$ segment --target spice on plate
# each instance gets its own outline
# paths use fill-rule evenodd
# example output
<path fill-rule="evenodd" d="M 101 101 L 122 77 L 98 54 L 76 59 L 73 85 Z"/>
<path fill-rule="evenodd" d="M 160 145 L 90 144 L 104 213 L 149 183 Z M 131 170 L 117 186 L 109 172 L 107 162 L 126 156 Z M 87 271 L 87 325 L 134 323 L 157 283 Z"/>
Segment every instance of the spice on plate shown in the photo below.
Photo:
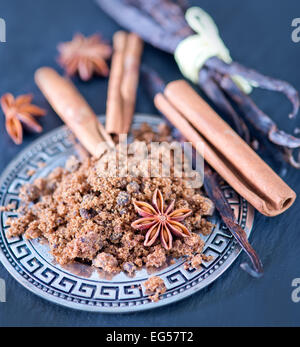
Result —
<path fill-rule="evenodd" d="M 69 76 L 73 76 L 78 72 L 81 79 L 85 81 L 90 80 L 94 73 L 104 76 L 108 76 L 109 70 L 106 60 L 110 58 L 112 49 L 108 44 L 103 42 L 100 35 L 96 34 L 86 37 L 80 33 L 73 36 L 72 41 L 61 43 L 58 46 L 59 55 L 58 60 L 59 64 L 63 67 Z"/>
<path fill-rule="evenodd" d="M 135 107 L 137 87 L 138 85 L 140 63 L 143 49 L 143 41 L 136 34 L 119 31 L 114 34 L 113 41 L 113 46 L 114 52 L 112 58 L 111 71 L 109 80 L 107 100 L 106 123 L 106 129 L 108 133 L 117 135 L 122 134 L 127 134 L 130 129 Z"/>
<path fill-rule="evenodd" d="M 90 153 L 96 157 L 99 157 L 107 148 L 107 146 L 113 145 L 112 139 L 106 132 L 104 128 L 97 118 L 95 113 L 71 81 L 61 76 L 54 70 L 48 67 L 40 67 L 35 73 L 35 81 L 38 86 L 50 104 L 56 112 L 69 127 L 80 142 Z"/>
<path fill-rule="evenodd" d="M 2 109 L 6 119 L 6 123 L 5 124 L 7 132 L 12 139 L 16 144 L 21 144 L 23 139 L 23 131 L 22 124 L 26 126 L 30 130 L 34 132 L 40 133 L 43 129 L 33 117 L 44 116 L 46 112 L 45 110 L 31 103 L 33 98 L 32 94 L 21 95 L 16 98 L 10 93 L 6 93 L 1 97 L 0 102 Z"/>
<path fill-rule="evenodd" d="M 146 293 L 153 302 L 157 302 L 159 299 L 159 297 L 160 295 L 165 293 L 166 291 L 166 287 L 164 282 L 163 279 L 157 276 L 153 276 L 143 283 L 143 284 L 146 290 Z"/>
<path fill-rule="evenodd" d="M 172 234 L 178 237 L 183 238 L 191 235 L 189 231 L 181 222 L 192 213 L 192 209 L 184 208 L 174 210 L 175 200 L 172 200 L 170 204 L 166 207 L 161 190 L 156 189 L 152 198 L 152 205 L 146 202 L 136 201 L 134 202 L 134 206 L 138 214 L 143 217 L 130 224 L 135 229 L 142 230 L 147 230 L 144 243 L 145 246 L 152 246 L 159 236 L 164 248 L 168 250 L 172 249 L 173 239 Z"/>
<path fill-rule="evenodd" d="M 8 212 L 16 209 L 16 203 L 12 202 L 14 203 L 11 203 L 5 206 L 0 206 L 0 212 Z"/>
<path fill-rule="evenodd" d="M 154 101 L 156 106 L 182 134 L 187 140 L 191 142 L 196 149 L 200 146 L 204 151 L 206 160 L 220 175 L 229 184 L 261 213 L 268 216 L 274 216 L 283 212 L 287 209 L 294 203 L 296 196 L 295 192 L 256 154 L 246 142 L 241 139 L 238 135 L 185 81 L 181 80 L 169 83 L 164 90 L 164 94 L 160 93 L 156 95 Z"/>
<path fill-rule="evenodd" d="M 210 233 L 214 225 L 205 217 L 213 211 L 211 201 L 205 196 L 200 188 L 192 188 L 189 179 L 191 173 L 187 171 L 180 177 L 175 176 L 175 169 L 171 164 L 171 174 L 167 177 L 154 177 L 142 175 L 144 169 L 153 158 L 145 158 L 137 168 L 134 156 L 128 156 L 128 166 L 136 168 L 125 176 L 112 175 L 109 168 L 103 173 L 99 158 L 86 158 L 83 162 L 79 162 L 72 156 L 63 168 L 57 168 L 45 178 L 39 178 L 21 188 L 20 195 L 22 202 L 18 218 L 10 218 L 9 223 L 8 237 L 23 235 L 28 239 L 44 239 L 48 241 L 51 253 L 58 263 L 66 264 L 78 261 L 90 264 L 106 272 L 113 274 L 123 271 L 131 275 L 145 265 L 149 270 L 158 269 L 167 265 L 169 260 L 182 257 L 189 261 L 197 254 L 205 261 L 203 253 L 204 242 L 201 237 Z M 168 231 L 163 235 L 163 245 L 158 238 L 151 238 L 151 242 L 146 242 L 145 232 L 131 227 L 137 217 L 136 207 L 144 214 L 148 205 L 155 219 L 160 210 L 168 220 L 166 224 Z M 150 151 L 152 139 L 165 142 L 168 132 L 155 133 L 149 125 L 145 124 L 135 131 L 135 140 L 132 144 L 139 148 L 142 140 Z M 111 162 L 111 154 L 108 150 L 100 160 L 105 164 Z M 162 166 L 168 153 L 162 146 L 162 155 L 158 165 Z M 175 237 L 171 243 L 169 231 Z M 197 223 L 200 217 L 201 223 Z"/>

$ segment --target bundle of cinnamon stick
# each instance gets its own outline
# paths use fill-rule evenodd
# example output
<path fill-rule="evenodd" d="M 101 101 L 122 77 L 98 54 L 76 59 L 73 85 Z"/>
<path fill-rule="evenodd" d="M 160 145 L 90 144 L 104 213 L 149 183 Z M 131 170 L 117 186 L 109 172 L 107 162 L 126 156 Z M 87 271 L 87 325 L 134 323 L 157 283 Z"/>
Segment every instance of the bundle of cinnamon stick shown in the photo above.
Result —
<path fill-rule="evenodd" d="M 259 211 L 263 214 L 269 216 L 274 216 L 283 212 L 287 209 L 294 203 L 296 196 L 295 192 L 268 166 L 236 132 L 202 99 L 191 87 L 187 82 L 180 80 L 169 83 L 166 87 L 163 93 L 158 93 L 155 97 L 154 101 L 156 106 L 170 121 L 195 148 L 199 148 L 199 143 L 204 150 L 205 159 L 220 175 L 220 176 Z"/>
<path fill-rule="evenodd" d="M 143 42 L 136 34 L 119 31 L 114 36 L 114 51 L 108 88 L 107 105 L 106 130 L 98 120 L 94 112 L 76 88 L 70 79 L 60 76 L 54 69 L 47 67 L 43 67 L 37 70 L 35 74 L 35 81 L 55 111 L 69 127 L 89 153 L 96 157 L 100 157 L 109 146 L 114 147 L 114 142 L 109 134 L 127 134 L 130 129 L 135 107 L 136 93 L 138 84 L 140 63 L 143 47 Z"/>
<path fill-rule="evenodd" d="M 140 63 L 143 49 L 143 42 L 135 33 L 127 33 L 124 31 L 119 31 L 114 34 L 113 41 L 113 45 L 114 51 L 112 59 L 110 76 L 109 80 L 106 110 L 106 129 L 108 133 L 116 135 L 125 134 L 129 132 L 131 125 L 135 107 L 137 86 L 138 86 L 139 72 Z"/>

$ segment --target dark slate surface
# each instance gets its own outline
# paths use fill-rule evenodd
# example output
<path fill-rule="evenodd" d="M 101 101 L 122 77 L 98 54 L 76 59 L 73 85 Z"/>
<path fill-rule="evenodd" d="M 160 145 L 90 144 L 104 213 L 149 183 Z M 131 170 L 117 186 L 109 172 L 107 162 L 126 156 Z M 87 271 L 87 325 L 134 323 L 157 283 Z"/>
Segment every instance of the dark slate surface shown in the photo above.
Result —
<path fill-rule="evenodd" d="M 300 325 L 300 304 L 293 303 L 291 299 L 291 283 L 294 278 L 300 277 L 300 246 L 299 223 L 299 199 L 292 208 L 283 215 L 270 219 L 257 214 L 251 242 L 261 256 L 265 269 L 265 276 L 259 280 L 255 280 L 239 269 L 240 262 L 246 259 L 244 255 L 217 281 L 201 292 L 170 306 L 143 313 L 123 315 L 94 314 L 74 311 L 49 303 L 27 291 L 12 278 L 0 264 L 0 278 L 6 279 L 7 289 L 7 303 L 0 303 L 0 325 L 69 326 L 196 326 L 215 325 L 219 326 L 242 325 Z M 48 110 L 48 116 L 41 121 L 46 132 L 62 124 L 34 85 L 33 74 L 38 66 L 49 65 L 59 69 L 55 62 L 56 44 L 60 41 L 69 40 L 73 34 L 78 31 L 89 34 L 99 31 L 109 40 L 119 27 L 89 0 L 55 0 L 51 1 L 17 0 L 0 0 L 0 16 L 7 21 L 7 43 L 0 43 L 0 94 L 10 91 L 15 94 L 31 92 L 35 93 L 35 102 Z M 221 29 L 224 40 L 230 48 L 235 59 L 272 76 L 288 80 L 300 91 L 299 61 L 300 55 L 300 43 L 296 44 L 291 41 L 291 23 L 293 18 L 300 16 L 300 0 L 254 0 L 250 1 L 228 0 L 226 2 L 214 0 L 191 1 L 195 4 L 199 4 L 213 16 Z M 282 96 L 264 92 L 255 92 L 255 97 L 264 110 L 277 120 L 281 127 L 288 129 L 294 124 L 286 118 L 290 106 Z M 158 70 L 163 77 L 168 80 L 179 78 L 180 75 L 172 57 L 149 46 L 145 47 L 144 61 Z M 76 80 L 77 86 L 97 113 L 104 113 L 105 107 L 107 81 L 99 77 L 88 83 L 82 83 Z M 23 145 L 18 147 L 14 145 L 5 132 L 3 118 L 1 113 L 0 142 L 1 157 L 0 164 L 0 172 L 24 148 L 38 137 L 26 133 Z M 155 112 L 154 106 L 140 87 L 137 108 L 138 112 Z M 289 167 L 284 178 L 299 194 L 300 190 L 299 172 Z"/>

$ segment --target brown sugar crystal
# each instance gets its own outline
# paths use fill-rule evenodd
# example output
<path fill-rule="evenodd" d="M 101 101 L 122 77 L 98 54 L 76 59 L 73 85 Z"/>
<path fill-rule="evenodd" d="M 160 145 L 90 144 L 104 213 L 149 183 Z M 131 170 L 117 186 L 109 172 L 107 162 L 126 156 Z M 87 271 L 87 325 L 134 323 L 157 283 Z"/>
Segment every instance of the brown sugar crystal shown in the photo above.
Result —
<path fill-rule="evenodd" d="M 165 293 L 166 291 L 166 287 L 164 281 L 160 277 L 156 276 L 153 276 L 143 283 L 143 284 L 146 290 L 146 293 L 153 302 L 157 302 L 159 299 L 159 297 L 160 295 Z"/>
<path fill-rule="evenodd" d="M 211 231 L 213 226 L 206 217 L 213 209 L 211 201 L 204 196 L 201 188 L 191 188 L 185 176 L 179 177 L 174 177 L 173 173 L 168 177 L 159 177 L 143 176 L 142 172 L 148 165 L 147 158 L 141 163 L 142 169 L 122 176 L 105 175 L 99 168 L 99 161 L 94 158 L 86 158 L 81 162 L 75 157 L 71 157 L 64 168 L 59 167 L 54 170 L 45 178 L 37 178 L 33 183 L 23 186 L 20 191 L 21 205 L 17 211 L 19 216 L 10 220 L 9 237 L 21 235 L 28 239 L 38 238 L 48 241 L 51 253 L 59 264 L 67 264 L 76 261 L 87 263 L 106 272 L 113 274 L 122 271 L 130 275 L 143 266 L 156 269 L 166 265 L 168 260 L 183 257 L 190 258 L 198 254 L 200 259 L 204 244 L 200 234 L 207 234 Z M 161 246 L 159 237 L 152 246 L 145 246 L 145 230 L 134 230 L 130 225 L 139 217 L 134 207 L 133 201 L 144 201 L 150 203 L 155 189 L 161 190 L 167 205 L 174 199 L 175 203 L 174 209 L 186 207 L 193 211 L 182 223 L 191 231 L 188 237 L 181 238 L 174 236 L 172 249 L 168 250 Z M 135 140 L 139 146 L 141 140 L 149 146 L 150 141 L 170 141 L 169 133 L 165 129 L 160 134 L 153 131 L 150 126 L 145 124 L 139 129 L 135 131 Z M 101 159 L 109 163 L 111 154 L 107 153 Z M 128 156 L 128 166 L 133 165 L 134 157 Z"/>

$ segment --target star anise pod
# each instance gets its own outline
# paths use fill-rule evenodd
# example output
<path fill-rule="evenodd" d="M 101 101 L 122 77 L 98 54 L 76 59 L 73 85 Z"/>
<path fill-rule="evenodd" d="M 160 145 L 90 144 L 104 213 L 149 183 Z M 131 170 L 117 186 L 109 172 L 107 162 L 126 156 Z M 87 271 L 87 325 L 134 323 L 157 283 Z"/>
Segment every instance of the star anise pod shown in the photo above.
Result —
<path fill-rule="evenodd" d="M 152 201 L 152 205 L 145 202 L 135 201 L 134 206 L 138 214 L 143 217 L 133 222 L 131 225 L 134 229 L 143 230 L 148 230 L 145 237 L 144 246 L 152 246 L 159 236 L 162 244 L 166 250 L 170 250 L 172 247 L 173 235 L 183 238 L 189 236 L 190 232 L 181 222 L 192 213 L 192 210 L 185 208 L 174 210 L 175 199 L 169 205 L 165 207 L 163 196 L 160 190 L 156 189 L 153 195 Z"/>
<path fill-rule="evenodd" d="M 94 73 L 104 76 L 108 76 L 109 69 L 105 61 L 107 59 L 111 56 L 112 50 L 111 46 L 103 42 L 98 34 L 95 34 L 89 37 L 86 37 L 81 34 L 76 34 L 71 41 L 58 44 L 58 50 L 60 54 L 58 58 L 58 62 L 65 70 L 68 75 L 71 76 L 75 75 L 77 72 L 82 80 L 86 81 L 90 79 Z"/>
<path fill-rule="evenodd" d="M 16 144 L 22 144 L 23 134 L 22 122 L 30 130 L 38 133 L 42 131 L 42 127 L 36 121 L 33 116 L 45 116 L 45 110 L 35 105 L 31 104 L 33 97 L 31 94 L 21 95 L 16 98 L 10 93 L 6 93 L 1 97 L 0 102 L 3 111 L 6 118 L 6 129 L 9 135 Z"/>

